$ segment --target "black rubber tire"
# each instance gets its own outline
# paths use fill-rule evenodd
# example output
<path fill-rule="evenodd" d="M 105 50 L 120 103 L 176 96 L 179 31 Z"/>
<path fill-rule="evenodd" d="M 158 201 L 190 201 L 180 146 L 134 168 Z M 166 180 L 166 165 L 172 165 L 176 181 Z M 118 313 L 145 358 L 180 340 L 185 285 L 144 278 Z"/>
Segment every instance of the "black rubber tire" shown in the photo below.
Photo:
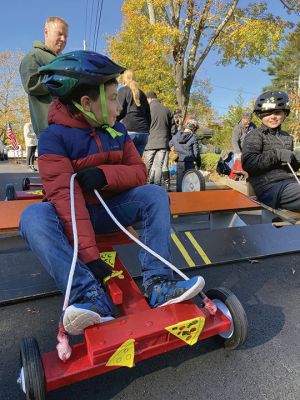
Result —
<path fill-rule="evenodd" d="M 191 169 L 189 170 L 188 170 L 184 173 L 181 185 L 181 188 L 182 192 L 186 192 L 203 191 L 206 189 L 206 184 L 205 179 L 201 172 L 195 169 Z"/>
<path fill-rule="evenodd" d="M 30 190 L 30 181 L 29 177 L 25 177 L 22 181 L 22 190 L 25 191 Z"/>
<path fill-rule="evenodd" d="M 15 188 L 13 184 L 7 184 L 6 187 L 6 200 L 11 201 L 11 200 L 15 200 L 16 198 L 16 193 Z"/>
<path fill-rule="evenodd" d="M 233 327 L 233 331 L 231 335 L 227 338 L 225 338 L 220 335 L 219 336 L 223 341 L 225 348 L 230 349 L 235 349 L 240 346 L 246 341 L 248 333 L 248 322 L 246 314 L 244 309 L 242 305 L 236 296 L 227 288 L 220 287 L 208 290 L 206 294 L 209 299 L 214 300 L 218 300 L 226 306 L 230 313 L 232 319 Z"/>
<path fill-rule="evenodd" d="M 23 367 L 24 379 L 25 386 L 26 392 L 26 400 L 45 400 L 46 398 L 45 379 L 44 372 L 40 356 L 39 346 L 35 338 L 33 337 L 22 338 L 20 349 L 20 353 L 21 367 Z"/>

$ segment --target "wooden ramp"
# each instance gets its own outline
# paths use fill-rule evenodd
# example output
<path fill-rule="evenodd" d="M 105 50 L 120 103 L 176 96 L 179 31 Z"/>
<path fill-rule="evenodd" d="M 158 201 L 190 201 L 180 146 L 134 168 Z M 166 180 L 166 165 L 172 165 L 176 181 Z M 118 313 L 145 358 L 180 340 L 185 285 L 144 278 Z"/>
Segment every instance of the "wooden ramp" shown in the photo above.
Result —
<path fill-rule="evenodd" d="M 41 201 L 32 199 L 30 200 L 24 200 L 4 201 L 0 201 L 0 233 L 8 233 L 17 232 L 18 230 L 20 217 L 24 209 L 31 204 L 40 202 Z"/>
<path fill-rule="evenodd" d="M 230 211 L 253 210 L 262 208 L 259 205 L 240 192 L 233 190 L 213 190 L 211 191 L 207 191 L 179 193 L 169 193 L 171 205 L 171 211 L 172 215 L 177 214 L 181 214 L 204 213 L 218 211 Z"/>
<path fill-rule="evenodd" d="M 181 215 L 196 213 L 210 213 L 218 211 L 221 212 L 232 211 L 251 210 L 260 209 L 261 207 L 256 203 L 238 191 L 232 190 L 215 190 L 211 191 L 192 192 L 182 193 L 169 193 L 172 215 L 182 214 Z M 31 199 L 28 200 L 0 201 L 0 233 L 9 233 L 18 231 L 20 215 L 25 208 L 31 204 L 40 202 L 42 200 L 36 199 Z"/>

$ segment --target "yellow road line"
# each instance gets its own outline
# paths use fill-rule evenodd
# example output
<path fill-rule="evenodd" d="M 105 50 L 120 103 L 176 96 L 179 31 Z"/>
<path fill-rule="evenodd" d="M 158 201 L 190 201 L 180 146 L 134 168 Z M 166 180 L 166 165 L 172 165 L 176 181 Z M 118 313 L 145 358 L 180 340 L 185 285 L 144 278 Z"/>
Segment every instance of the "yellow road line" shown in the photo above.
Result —
<path fill-rule="evenodd" d="M 195 265 L 194 261 L 193 261 L 183 245 L 180 241 L 175 233 L 171 233 L 171 237 L 174 242 L 176 245 L 178 249 L 181 253 L 185 260 L 189 266 L 190 267 L 195 267 Z"/>
<path fill-rule="evenodd" d="M 211 264 L 211 262 L 210 260 L 202 248 L 199 244 L 194 237 L 191 232 L 185 232 L 186 235 L 193 245 L 205 263 L 206 264 Z"/>

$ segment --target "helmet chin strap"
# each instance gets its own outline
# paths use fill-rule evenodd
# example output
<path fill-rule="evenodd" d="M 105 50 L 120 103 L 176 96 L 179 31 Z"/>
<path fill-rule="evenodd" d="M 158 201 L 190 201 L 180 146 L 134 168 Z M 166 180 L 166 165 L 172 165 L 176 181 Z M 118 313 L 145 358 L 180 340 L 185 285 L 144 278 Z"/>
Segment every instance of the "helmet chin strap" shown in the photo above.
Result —
<path fill-rule="evenodd" d="M 108 116 L 106 100 L 105 93 L 105 88 L 104 84 L 100 84 L 99 89 L 100 96 L 100 100 L 102 112 L 102 116 L 103 122 L 101 122 L 96 118 L 95 114 L 89 111 L 84 110 L 84 108 L 78 103 L 74 101 L 72 101 L 75 107 L 81 111 L 81 113 L 98 124 L 99 124 L 99 127 L 104 129 L 110 134 L 112 138 L 115 138 L 123 135 L 122 133 L 117 131 L 111 127 L 109 125 L 108 120 Z"/>

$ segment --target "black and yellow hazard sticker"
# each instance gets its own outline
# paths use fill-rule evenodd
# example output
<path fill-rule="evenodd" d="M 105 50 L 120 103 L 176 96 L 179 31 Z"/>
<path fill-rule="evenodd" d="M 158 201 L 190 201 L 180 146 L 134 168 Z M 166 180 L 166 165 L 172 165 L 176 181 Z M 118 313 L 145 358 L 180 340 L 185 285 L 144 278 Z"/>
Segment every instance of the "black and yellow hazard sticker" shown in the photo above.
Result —
<path fill-rule="evenodd" d="M 181 236 L 181 241 L 176 233 L 171 233 L 171 237 L 175 245 L 181 256 L 182 256 L 189 267 L 194 267 L 199 264 L 198 260 L 200 255 L 201 260 L 207 265 L 212 263 L 211 261 L 191 232 L 184 232 L 188 240 L 182 240 L 182 234 Z"/>

